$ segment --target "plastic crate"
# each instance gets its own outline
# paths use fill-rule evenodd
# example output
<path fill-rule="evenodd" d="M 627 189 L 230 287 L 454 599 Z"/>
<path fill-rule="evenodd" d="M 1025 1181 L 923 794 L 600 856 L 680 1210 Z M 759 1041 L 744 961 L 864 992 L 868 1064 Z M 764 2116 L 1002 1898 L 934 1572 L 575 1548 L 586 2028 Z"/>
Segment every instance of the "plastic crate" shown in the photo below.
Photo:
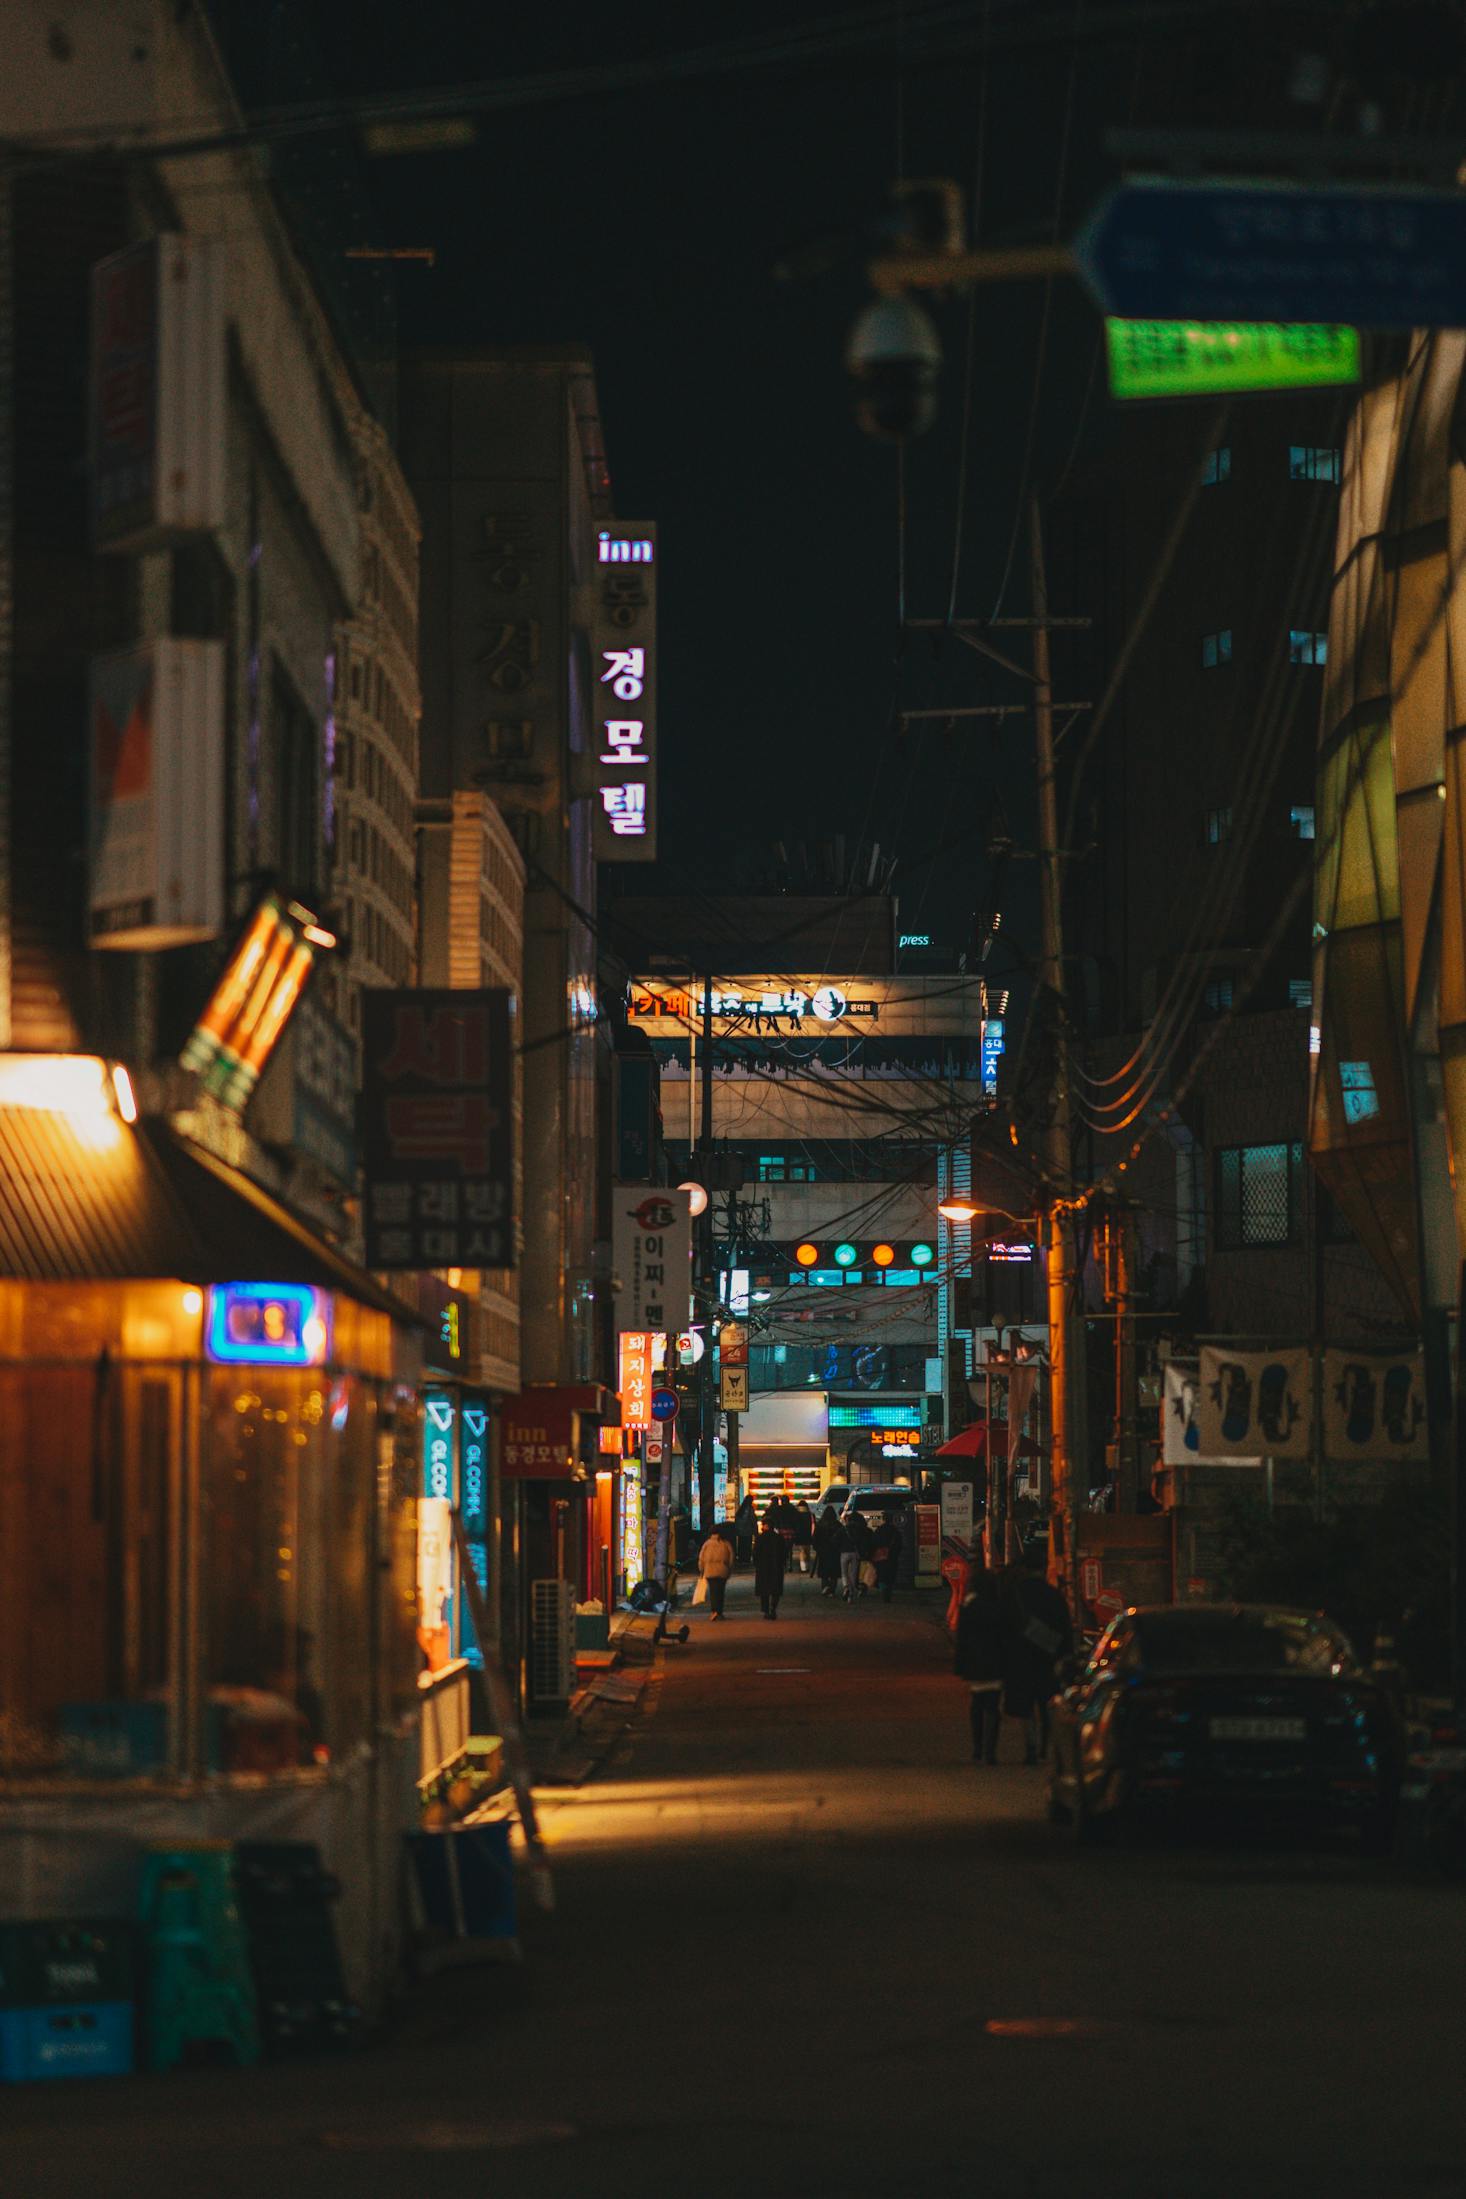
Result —
<path fill-rule="evenodd" d="M 122 2075 L 134 2068 L 134 2011 L 131 2002 L 96 2002 L 0 2010 L 0 2082 L 21 2082 L 72 2077 Z"/>
<path fill-rule="evenodd" d="M 130 2002 L 134 1996 L 136 1927 L 128 1919 L 45 1919 L 0 1921 L 0 2009 L 81 2004 Z"/>

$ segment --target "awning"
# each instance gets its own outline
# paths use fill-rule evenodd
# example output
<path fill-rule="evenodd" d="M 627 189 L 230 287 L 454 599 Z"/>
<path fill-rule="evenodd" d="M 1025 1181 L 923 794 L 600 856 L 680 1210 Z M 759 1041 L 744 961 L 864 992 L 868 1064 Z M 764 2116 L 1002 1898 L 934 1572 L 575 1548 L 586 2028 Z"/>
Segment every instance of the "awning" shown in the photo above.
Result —
<path fill-rule="evenodd" d="M 79 1126 L 59 1111 L 0 1105 L 0 1279 L 39 1281 L 175 1279 L 198 1285 L 244 1279 L 293 1282 L 341 1292 L 398 1320 L 421 1326 L 420 1316 L 298 1219 L 247 1176 L 184 1140 L 161 1121 Z"/>

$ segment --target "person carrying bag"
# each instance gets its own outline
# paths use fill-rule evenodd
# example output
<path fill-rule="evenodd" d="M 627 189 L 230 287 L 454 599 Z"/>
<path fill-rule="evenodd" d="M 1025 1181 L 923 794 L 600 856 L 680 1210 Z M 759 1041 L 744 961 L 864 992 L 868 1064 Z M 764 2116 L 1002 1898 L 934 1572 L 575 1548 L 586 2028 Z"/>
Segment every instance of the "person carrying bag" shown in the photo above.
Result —
<path fill-rule="evenodd" d="M 706 1598 L 710 1604 L 712 1619 L 724 1619 L 724 1601 L 728 1577 L 734 1568 L 734 1548 L 726 1527 L 721 1523 L 715 1523 L 704 1541 L 698 1555 L 698 1579 L 692 1600 L 696 1603 Z"/>

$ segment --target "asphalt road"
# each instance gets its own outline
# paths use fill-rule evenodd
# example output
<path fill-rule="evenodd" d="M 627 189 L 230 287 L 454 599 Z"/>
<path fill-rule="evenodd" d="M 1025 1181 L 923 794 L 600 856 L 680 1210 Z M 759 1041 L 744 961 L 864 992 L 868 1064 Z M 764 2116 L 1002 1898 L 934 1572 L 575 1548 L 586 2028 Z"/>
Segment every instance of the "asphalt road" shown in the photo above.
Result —
<path fill-rule="evenodd" d="M 553 1917 L 528 1919 L 523 1967 L 454 1973 L 420 1989 L 389 2041 L 342 2061 L 0 2093 L 0 2195 L 7 2199 L 185 2193 L 225 2199 L 476 2192 L 502 2199 L 569 2196 L 980 2193 L 1007 2199 L 1465 2198 L 1466 1894 L 1322 1842 L 1278 1847 L 1228 1837 L 1079 1854 L 1044 1817 L 1041 1774 L 1021 1769 L 1015 1730 L 995 1772 L 966 1761 L 965 1692 L 946 1671 L 946 1639 L 914 1596 L 847 1612 L 796 1580 L 774 1625 L 760 1619 L 740 1578 L 722 1627 L 695 1613 L 691 1643 L 667 1649 L 632 1728 L 592 1782 L 543 1797 L 559 1898 Z"/>

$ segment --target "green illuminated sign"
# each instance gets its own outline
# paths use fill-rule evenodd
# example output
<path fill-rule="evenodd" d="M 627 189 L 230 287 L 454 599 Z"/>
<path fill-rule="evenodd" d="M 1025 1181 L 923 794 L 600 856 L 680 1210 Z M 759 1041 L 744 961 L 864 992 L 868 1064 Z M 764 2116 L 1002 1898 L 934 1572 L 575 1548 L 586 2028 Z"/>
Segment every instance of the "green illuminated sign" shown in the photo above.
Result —
<path fill-rule="evenodd" d="M 1302 324 L 1160 321 L 1107 318 L 1106 329 L 1111 395 L 1121 399 L 1198 395 L 1343 385 L 1359 381 L 1360 342 L 1357 328 L 1336 324 Z"/>

